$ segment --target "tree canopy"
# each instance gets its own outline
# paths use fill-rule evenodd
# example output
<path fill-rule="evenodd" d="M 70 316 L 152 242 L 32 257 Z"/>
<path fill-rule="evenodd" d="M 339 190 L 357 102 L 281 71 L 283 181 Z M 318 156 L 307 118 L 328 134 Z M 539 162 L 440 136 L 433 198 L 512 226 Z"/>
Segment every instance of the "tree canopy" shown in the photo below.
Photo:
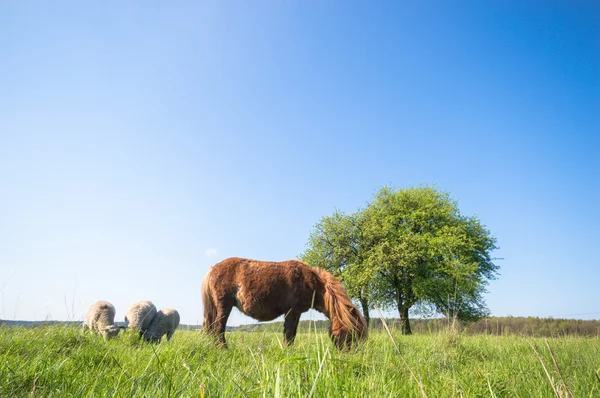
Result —
<path fill-rule="evenodd" d="M 396 308 L 400 316 L 403 333 L 410 334 L 409 309 L 416 307 L 464 320 L 475 320 L 488 313 L 482 296 L 488 280 L 496 278 L 498 268 L 490 254 L 495 248 L 496 240 L 475 216 L 468 217 L 461 214 L 456 201 L 452 200 L 447 192 L 442 192 L 432 187 L 413 187 L 397 190 L 385 187 L 376 193 L 372 201 L 367 207 L 349 216 L 336 210 L 332 216 L 323 217 L 315 226 L 309 238 L 307 249 L 301 257 L 310 264 L 328 269 L 339 277 L 351 296 L 361 303 L 365 316 L 369 317 L 369 308 L 373 303 L 385 308 Z"/>

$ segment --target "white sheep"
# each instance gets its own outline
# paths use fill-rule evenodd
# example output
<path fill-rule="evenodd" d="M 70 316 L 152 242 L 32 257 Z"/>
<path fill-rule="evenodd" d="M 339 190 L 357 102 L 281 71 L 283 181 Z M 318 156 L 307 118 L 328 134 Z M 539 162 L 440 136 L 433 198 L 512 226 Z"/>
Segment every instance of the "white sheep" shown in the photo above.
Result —
<path fill-rule="evenodd" d="M 115 312 L 116 314 L 115 308 L 112 304 L 106 301 L 98 301 L 90 307 L 85 316 L 83 327 L 84 331 L 87 329 L 98 332 L 103 336 L 105 340 L 117 336 L 120 330 L 120 328 L 114 324 Z"/>
<path fill-rule="evenodd" d="M 156 342 L 160 343 L 162 336 L 166 334 L 168 342 L 170 340 L 174 333 L 180 322 L 180 315 L 175 309 L 169 308 L 164 308 L 157 312 L 157 313 L 145 334 L 144 337 L 147 341 Z"/>
<path fill-rule="evenodd" d="M 126 323 L 127 327 L 138 330 L 141 336 L 147 330 L 157 313 L 156 306 L 151 302 L 147 300 L 140 300 L 133 303 L 129 308 L 124 318 Z"/>

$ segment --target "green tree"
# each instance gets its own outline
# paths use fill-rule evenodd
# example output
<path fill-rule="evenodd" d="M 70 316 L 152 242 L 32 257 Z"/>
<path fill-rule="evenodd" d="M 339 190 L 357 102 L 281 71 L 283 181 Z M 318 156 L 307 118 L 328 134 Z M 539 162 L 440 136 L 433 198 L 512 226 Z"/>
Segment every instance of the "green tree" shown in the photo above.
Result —
<path fill-rule="evenodd" d="M 448 193 L 439 191 L 432 187 L 415 187 L 399 190 L 383 187 L 375 196 L 374 200 L 361 214 L 360 224 L 365 248 L 363 270 L 369 274 L 373 299 L 385 307 L 395 306 L 399 312 L 403 334 L 410 334 L 409 310 L 416 305 L 427 307 L 451 317 L 466 320 L 473 320 L 486 315 L 486 310 L 482 297 L 487 280 L 495 278 L 498 266 L 492 262 L 491 253 L 495 248 L 495 239 L 476 217 L 466 217 L 461 214 L 456 201 L 452 200 Z"/>
<path fill-rule="evenodd" d="M 396 308 L 399 313 L 403 334 L 410 334 L 409 309 L 414 308 L 425 309 L 463 320 L 475 320 L 485 315 L 487 311 L 482 297 L 488 280 L 496 278 L 498 267 L 491 259 L 491 253 L 495 248 L 496 240 L 477 218 L 463 216 L 460 212 L 456 201 L 452 200 L 448 193 L 439 191 L 432 187 L 413 187 L 400 190 L 384 187 L 377 193 L 368 207 L 350 216 L 336 211 L 331 217 L 324 217 L 315 227 L 310 236 L 307 249 L 302 258 L 308 263 L 328 269 L 340 277 L 349 294 L 360 301 L 367 316 L 369 304 L 374 303 L 386 308 Z"/>

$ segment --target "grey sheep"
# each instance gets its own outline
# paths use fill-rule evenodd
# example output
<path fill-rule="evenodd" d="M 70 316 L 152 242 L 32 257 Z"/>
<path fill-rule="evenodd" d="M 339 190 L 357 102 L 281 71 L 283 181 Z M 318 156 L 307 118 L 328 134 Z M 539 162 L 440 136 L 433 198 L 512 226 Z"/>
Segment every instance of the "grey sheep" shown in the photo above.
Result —
<path fill-rule="evenodd" d="M 112 304 L 106 301 L 98 301 L 89 308 L 84 318 L 84 322 L 83 327 L 84 331 L 88 329 L 98 332 L 103 336 L 105 340 L 117 336 L 120 330 L 120 328 L 114 324 L 115 312 L 116 314 L 115 308 Z"/>
<path fill-rule="evenodd" d="M 157 312 L 157 313 L 145 334 L 144 337 L 147 341 L 156 342 L 160 343 L 162 336 L 166 334 L 168 342 L 171 339 L 180 322 L 180 315 L 175 309 L 169 308 L 164 308 Z"/>
<path fill-rule="evenodd" d="M 129 308 L 124 318 L 127 325 L 127 327 L 138 330 L 141 336 L 149 327 L 157 312 L 156 306 L 151 302 L 147 300 L 140 300 L 133 303 Z"/>

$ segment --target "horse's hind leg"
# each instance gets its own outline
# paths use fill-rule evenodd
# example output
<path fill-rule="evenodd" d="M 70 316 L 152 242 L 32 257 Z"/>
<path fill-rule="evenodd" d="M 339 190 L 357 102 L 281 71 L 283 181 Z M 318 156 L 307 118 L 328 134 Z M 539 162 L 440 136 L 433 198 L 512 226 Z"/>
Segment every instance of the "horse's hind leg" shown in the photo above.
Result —
<path fill-rule="evenodd" d="M 225 338 L 226 324 L 234 304 L 226 302 L 227 303 L 219 303 L 217 306 L 217 318 L 215 322 L 214 329 L 218 334 L 218 344 L 224 347 L 227 346 Z"/>
<path fill-rule="evenodd" d="M 286 314 L 284 322 L 284 344 L 288 346 L 293 344 L 297 333 L 297 329 L 299 322 L 301 313 L 296 311 L 292 309 Z"/>

